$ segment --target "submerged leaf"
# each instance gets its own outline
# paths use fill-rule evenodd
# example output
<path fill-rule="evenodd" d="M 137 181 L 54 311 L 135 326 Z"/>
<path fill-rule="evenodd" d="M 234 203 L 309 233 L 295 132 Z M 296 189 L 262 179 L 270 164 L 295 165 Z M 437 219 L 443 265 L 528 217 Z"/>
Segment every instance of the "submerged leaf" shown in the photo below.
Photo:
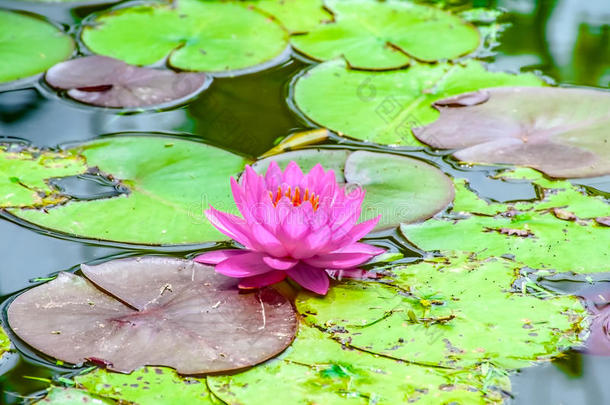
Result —
<path fill-rule="evenodd" d="M 193 96 L 207 86 L 209 82 L 204 74 L 198 73 L 176 73 L 172 71 L 137 67 L 129 65 L 119 60 L 107 57 L 94 55 L 76 59 L 57 64 L 46 73 L 46 81 L 52 86 L 59 89 L 68 90 L 67 94 L 74 99 L 89 104 L 106 107 L 127 108 L 144 107 L 177 101 L 181 101 Z"/>
<path fill-rule="evenodd" d="M 389 69 L 398 68 L 408 65 L 412 58 L 430 62 L 458 57 L 472 52 L 479 46 L 480 38 L 477 29 L 459 18 L 439 9 L 397 0 L 376 1 L 366 0 L 326 0 L 326 5 L 334 13 L 333 21 L 321 24 L 306 33 L 292 38 L 292 44 L 300 52 L 315 59 L 323 61 L 343 56 L 351 67 L 362 69 Z"/>
<path fill-rule="evenodd" d="M 288 35 L 278 23 L 257 10 L 245 7 L 237 2 L 181 0 L 174 3 L 162 3 L 147 5 L 137 5 L 117 9 L 100 15 L 84 28 L 81 36 L 85 45 L 95 53 L 116 58 L 135 65 L 147 65 L 156 63 L 166 58 L 169 65 L 181 70 L 215 72 L 232 72 L 266 66 L 282 55 L 288 44 Z"/>
<path fill-rule="evenodd" d="M 414 134 L 422 141 L 436 148 L 458 149 L 453 155 L 462 161 L 493 164 L 515 164 L 533 167 L 553 177 L 592 177 L 610 173 L 610 93 L 599 90 L 555 88 L 488 88 L 489 101 L 467 107 L 448 105 L 446 100 L 437 101 L 435 105 L 440 112 L 440 118 L 428 126 L 414 129 Z"/>
<path fill-rule="evenodd" d="M 497 86 L 540 86 L 544 84 L 541 79 L 532 74 L 514 75 L 487 71 L 479 61 L 466 61 L 458 65 L 443 63 L 433 65 L 416 64 L 404 70 L 385 72 L 368 72 L 349 69 L 343 61 L 337 60 L 320 64 L 305 72 L 294 84 L 294 101 L 299 110 L 311 120 L 342 135 L 362 140 L 375 142 L 380 144 L 422 146 L 413 136 L 410 129 L 428 124 L 436 120 L 440 113 L 430 105 L 435 101 L 466 92 Z"/>
<path fill-rule="evenodd" d="M 443 210 L 453 200 L 454 194 L 453 186 L 450 179 L 438 169 L 424 162 L 403 156 L 365 151 L 352 151 L 341 149 L 306 149 L 273 156 L 257 162 L 253 167 L 259 172 L 264 172 L 271 161 L 275 161 L 283 168 L 293 159 L 306 172 L 319 162 L 326 169 L 333 169 L 339 183 L 347 183 L 349 187 L 363 187 L 366 192 L 360 219 L 364 221 L 381 215 L 381 219 L 376 228 L 377 230 L 391 228 L 403 222 L 416 222 L 426 219 Z"/>
<path fill-rule="evenodd" d="M 511 291 L 510 287 L 515 279 L 519 265 L 511 261 L 498 258 L 471 261 L 464 255 L 442 259 L 436 259 L 406 266 L 398 266 L 391 269 L 396 276 L 386 284 L 371 282 L 345 282 L 332 288 L 325 300 L 301 293 L 296 302 L 298 311 L 304 315 L 307 322 L 327 331 L 336 339 L 350 346 L 370 352 L 424 365 L 457 368 L 469 368 L 485 362 L 507 369 L 517 369 L 541 360 L 548 360 L 562 350 L 579 343 L 578 332 L 587 313 L 576 297 L 559 296 L 542 300 L 532 295 Z"/>
<path fill-rule="evenodd" d="M 0 10 L 0 60 L 4 61 L 0 65 L 0 83 L 7 82 L 29 77 L 43 72 L 55 64 L 69 58 L 75 49 L 74 41 L 66 34 L 53 25 L 38 17 L 4 10 Z"/>
<path fill-rule="evenodd" d="M 46 210 L 30 209 L 41 204 L 30 204 L 31 194 L 17 198 L 11 194 L 16 190 L 23 194 L 19 184 L 8 182 L 8 187 L 0 183 L 0 206 L 20 207 L 24 209 L 9 209 L 10 213 L 31 223 L 72 236 L 129 243 L 158 245 L 177 244 L 192 244 L 227 239 L 203 217 L 203 210 L 212 202 L 224 207 L 233 207 L 228 178 L 242 170 L 246 160 L 229 152 L 203 144 L 175 138 L 147 136 L 112 136 L 77 145 L 59 154 L 55 153 L 28 149 L 18 155 L 0 152 L 0 165 L 11 164 L 11 159 L 18 159 L 18 171 L 28 187 L 40 187 L 48 178 L 64 175 L 56 171 L 61 169 L 68 176 L 79 170 L 96 170 L 113 177 L 128 191 L 116 197 L 87 200 L 66 200 L 65 195 L 59 197 L 64 203 L 60 205 L 46 206 Z M 48 170 L 36 160 L 30 162 L 32 154 L 41 161 L 60 169 Z"/>
<path fill-rule="evenodd" d="M 252 366 L 278 354 L 290 344 L 296 331 L 297 321 L 290 302 L 273 289 L 263 289 L 252 294 L 240 294 L 234 280 L 215 273 L 211 267 L 180 259 L 159 257 L 141 257 L 111 261 L 95 266 L 81 266 L 89 280 L 69 273 L 60 273 L 55 280 L 29 290 L 13 301 L 8 310 L 9 325 L 18 336 L 35 348 L 60 360 L 77 364 L 86 361 L 104 365 L 113 371 L 130 372 L 143 365 L 162 365 L 172 367 L 182 374 L 197 374 L 232 370 Z"/>

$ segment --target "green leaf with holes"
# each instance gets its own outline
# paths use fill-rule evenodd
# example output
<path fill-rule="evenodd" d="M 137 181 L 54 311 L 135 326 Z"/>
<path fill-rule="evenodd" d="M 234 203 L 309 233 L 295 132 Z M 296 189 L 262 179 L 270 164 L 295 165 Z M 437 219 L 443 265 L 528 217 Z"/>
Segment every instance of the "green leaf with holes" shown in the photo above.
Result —
<path fill-rule="evenodd" d="M 339 342 L 329 339 L 328 335 L 314 328 L 302 326 L 296 340 L 283 356 L 238 375 L 208 377 L 208 384 L 213 394 L 229 404 L 362 404 L 403 404 L 415 401 L 419 404 L 462 403 L 475 404 L 502 403 L 500 390 L 509 388 L 508 378 L 500 374 L 491 375 L 488 384 L 484 384 L 480 367 L 468 372 L 424 367 L 374 355 L 364 351 L 342 346 Z"/>
<path fill-rule="evenodd" d="M 324 61 L 343 56 L 349 65 L 356 68 L 378 70 L 399 68 L 408 65 L 413 58 L 421 61 L 432 62 L 455 58 L 473 52 L 480 44 L 480 35 L 476 28 L 451 14 L 436 8 L 397 0 L 376 1 L 366 0 L 327 0 L 326 5 L 333 13 L 334 17 L 333 21 L 321 24 L 304 34 L 292 37 L 292 44 L 298 51 L 316 60 Z"/>
<path fill-rule="evenodd" d="M 192 71 L 221 72 L 231 72 L 262 67 L 272 63 L 286 50 L 288 43 L 288 33 L 274 20 L 255 9 L 246 7 L 236 2 L 184 0 L 172 4 L 161 3 L 120 8 L 99 15 L 83 29 L 81 37 L 85 45 L 93 52 L 125 61 L 130 64 L 141 65 L 150 65 L 168 58 L 166 63 L 177 69 Z"/>
<path fill-rule="evenodd" d="M 115 404 L 117 403 L 113 400 L 95 395 L 83 390 L 75 388 L 65 388 L 53 386 L 48 389 L 48 392 L 44 398 L 34 403 L 38 404 L 73 405 L 89 404 L 87 405 L 108 405 Z"/>
<path fill-rule="evenodd" d="M 86 168 L 84 160 L 81 156 L 67 152 L 40 151 L 35 149 L 17 146 L 10 149 L 8 145 L 0 145 L 0 199 L 0 208 L 23 207 L 43 207 L 64 202 L 68 199 L 48 184 L 48 178 L 76 175 L 84 172 Z"/>
<path fill-rule="evenodd" d="M 487 362 L 504 369 L 516 369 L 531 365 L 537 361 L 547 361 L 568 347 L 580 343 L 578 334 L 585 325 L 586 310 L 576 297 L 547 295 L 545 300 L 526 292 L 512 290 L 511 285 L 517 277 L 521 264 L 499 258 L 472 260 L 465 254 L 453 257 L 433 259 L 416 264 L 393 267 L 394 276 L 388 283 L 370 282 L 342 282 L 331 289 L 328 296 L 322 299 L 309 294 L 301 294 L 296 301 L 298 311 L 304 315 L 306 322 L 324 330 L 345 344 L 369 352 L 428 366 L 467 369 Z"/>
<path fill-rule="evenodd" d="M 42 73 L 57 63 L 70 58 L 75 48 L 72 38 L 55 26 L 39 17 L 4 10 L 0 10 L 0 60 L 4 61 L 0 65 L 0 83 L 8 82 L 33 76 Z"/>
<path fill-rule="evenodd" d="M 192 244 L 227 239 L 224 235 L 217 231 L 202 214 L 209 204 L 225 211 L 236 212 L 228 181 L 230 175 L 237 175 L 243 168 L 247 160 L 229 152 L 203 144 L 169 137 L 139 136 L 115 136 L 103 138 L 72 147 L 60 153 L 28 149 L 19 155 L 27 162 L 22 162 L 20 167 L 32 167 L 33 173 L 21 170 L 20 175 L 26 182 L 32 175 L 32 183 L 25 186 L 34 188 L 44 184 L 51 177 L 61 175 L 53 169 L 45 176 L 41 167 L 29 161 L 31 154 L 40 155 L 39 159 L 48 159 L 59 166 L 63 161 L 60 156 L 66 156 L 68 171 L 62 175 L 69 175 L 81 168 L 85 171 L 99 171 L 126 191 L 111 198 L 80 200 L 63 195 L 64 201 L 58 205 L 46 205 L 44 210 L 33 208 L 9 208 L 11 214 L 35 225 L 72 236 L 118 242 L 153 245 L 169 245 Z M 9 193 L 0 195 L 0 206 L 11 205 L 13 200 Z M 1 152 L 2 161 L 7 158 L 7 152 Z"/>
<path fill-rule="evenodd" d="M 332 130 L 340 134 L 361 140 L 384 144 L 422 147 L 421 143 L 413 137 L 411 129 L 431 123 L 439 117 L 439 112 L 431 106 L 434 101 L 455 95 L 484 88 L 503 86 L 542 86 L 544 81 L 532 74 L 515 75 L 487 71 L 482 64 L 476 61 L 467 61 L 460 64 L 439 63 L 434 65 L 422 64 L 415 64 L 408 69 L 388 72 L 371 72 L 352 70 L 341 60 L 334 60 L 316 66 L 302 74 L 294 85 L 294 100 L 299 110 L 314 123 Z"/>
<path fill-rule="evenodd" d="M 173 369 L 162 367 L 143 367 L 127 375 L 98 369 L 92 372 L 75 378 L 76 383 L 92 393 L 117 400 L 143 404 L 158 404 L 177 403 L 209 405 L 219 403 L 209 392 L 204 378 L 181 377 Z"/>
<path fill-rule="evenodd" d="M 605 226 L 594 220 L 610 216 L 610 203 L 602 197 L 588 195 L 582 190 L 566 181 L 551 181 L 531 169 L 519 169 L 498 174 L 507 181 L 533 181 L 540 189 L 542 200 L 532 202 L 518 202 L 503 204 L 489 203 L 481 199 L 466 187 L 462 180 L 455 180 L 458 185 L 455 204 L 451 213 L 441 218 L 431 219 L 421 224 L 403 225 L 400 229 L 407 239 L 420 248 L 429 251 L 440 251 L 450 255 L 454 252 L 470 252 L 481 258 L 504 255 L 533 268 L 581 273 L 588 273 L 610 271 L 610 255 L 607 250 L 598 248 L 610 244 L 610 234 Z"/>

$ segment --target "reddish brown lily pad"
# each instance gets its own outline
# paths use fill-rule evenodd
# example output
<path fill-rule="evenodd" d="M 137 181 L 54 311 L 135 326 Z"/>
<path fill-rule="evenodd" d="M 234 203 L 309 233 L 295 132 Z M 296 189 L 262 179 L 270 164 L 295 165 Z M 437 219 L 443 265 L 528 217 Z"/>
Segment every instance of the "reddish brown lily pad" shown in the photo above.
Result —
<path fill-rule="evenodd" d="M 193 96 L 207 86 L 211 80 L 204 73 L 177 73 L 172 71 L 138 67 L 127 64 L 119 60 L 103 56 L 88 56 L 57 64 L 47 71 L 46 80 L 51 86 L 58 89 L 67 90 L 68 96 L 84 103 L 105 107 L 126 108 L 146 107 L 156 105 L 185 100 Z"/>
<path fill-rule="evenodd" d="M 444 100 L 436 102 L 435 106 L 440 112 L 440 118 L 432 124 L 412 130 L 418 139 L 436 148 L 457 149 L 453 156 L 463 161 L 490 164 L 513 164 L 533 167 L 553 177 L 591 177 L 610 173 L 610 92 L 586 89 L 515 87 L 486 89 L 489 98 L 486 102 L 482 94 L 458 96 L 462 100 L 476 101 L 471 105 Z"/>
<path fill-rule="evenodd" d="M 263 289 L 251 294 L 239 294 L 235 280 L 215 273 L 213 268 L 190 261 L 164 257 L 141 257 L 111 261 L 97 266 L 83 266 L 83 271 L 89 279 L 69 273 L 60 273 L 55 280 L 34 288 L 17 297 L 8 310 L 9 323 L 15 333 L 27 343 L 43 353 L 66 362 L 77 364 L 88 361 L 104 365 L 111 370 L 128 373 L 143 365 L 169 366 L 184 374 L 198 374 L 239 369 L 257 364 L 282 352 L 293 341 L 297 325 L 296 315 L 289 301 L 273 289 Z"/>

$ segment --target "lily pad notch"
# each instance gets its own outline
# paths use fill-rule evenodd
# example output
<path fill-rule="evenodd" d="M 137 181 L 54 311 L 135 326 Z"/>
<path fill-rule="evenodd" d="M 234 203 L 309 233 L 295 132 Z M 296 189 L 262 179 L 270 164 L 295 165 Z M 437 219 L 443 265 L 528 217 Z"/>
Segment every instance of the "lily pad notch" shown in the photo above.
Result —
<path fill-rule="evenodd" d="M 168 66 L 185 71 L 204 72 L 215 75 L 235 75 L 249 73 L 273 66 L 289 56 L 288 33 L 278 22 L 252 7 L 246 7 L 238 2 L 181 0 L 174 3 L 126 4 L 93 16 L 80 33 L 83 43 L 94 53 L 119 59 L 134 65 L 152 65 L 165 60 Z"/>
<path fill-rule="evenodd" d="M 78 364 L 88 361 L 118 372 L 129 373 L 142 366 L 153 365 L 172 367 L 182 374 L 198 374 L 236 370 L 252 366 L 277 355 L 290 345 L 296 333 L 297 319 L 291 303 L 275 289 L 263 289 L 251 294 L 240 293 L 234 280 L 215 273 L 213 268 L 187 260 L 165 257 L 148 256 L 110 261 L 96 266 L 81 266 L 86 278 L 62 271 L 54 280 L 29 290 L 16 298 L 7 310 L 9 325 L 18 336 L 37 350 L 62 361 Z"/>
<path fill-rule="evenodd" d="M 306 33 L 292 37 L 291 42 L 294 48 L 302 54 L 319 61 L 325 61 L 341 57 L 345 59 L 349 66 L 356 69 L 387 70 L 402 68 L 410 64 L 413 59 L 425 62 L 435 62 L 463 56 L 477 49 L 481 40 L 477 28 L 455 16 L 439 9 L 406 1 L 390 0 L 382 1 L 360 0 L 326 0 L 325 5 L 333 14 L 333 20 L 320 24 Z"/>
<path fill-rule="evenodd" d="M 532 167 L 541 171 L 552 177 L 561 178 L 591 177 L 610 174 L 610 92 L 590 89 L 566 88 L 550 88 L 509 87 L 480 90 L 487 95 L 468 105 L 453 102 L 449 99 L 436 101 L 433 106 L 441 113 L 439 119 L 431 124 L 413 130 L 416 137 L 431 146 L 444 149 L 458 149 L 453 154 L 459 160 L 472 163 L 501 164 L 513 164 Z M 474 98 L 473 94 L 458 95 L 462 100 Z"/>
<path fill-rule="evenodd" d="M 138 67 L 129 65 L 119 60 L 99 55 L 94 55 L 75 59 L 60 63 L 48 70 L 45 76 L 46 81 L 55 89 L 66 90 L 69 97 L 84 103 L 103 107 L 120 108 L 166 107 L 185 102 L 209 86 L 212 79 L 203 73 L 177 73 L 172 71 Z"/>

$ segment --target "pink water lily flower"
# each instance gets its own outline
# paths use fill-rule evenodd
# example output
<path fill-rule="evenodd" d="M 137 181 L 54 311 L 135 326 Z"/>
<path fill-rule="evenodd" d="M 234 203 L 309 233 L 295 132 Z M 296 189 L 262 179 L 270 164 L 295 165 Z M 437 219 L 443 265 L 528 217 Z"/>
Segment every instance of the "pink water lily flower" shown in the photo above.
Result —
<path fill-rule="evenodd" d="M 210 222 L 223 233 L 243 245 L 246 249 L 216 250 L 195 257 L 196 262 L 216 265 L 215 269 L 219 273 L 240 279 L 239 288 L 256 288 L 280 282 L 288 277 L 305 288 L 319 294 L 326 294 L 329 287 L 329 273 L 345 276 L 363 274 L 358 266 L 385 250 L 358 241 L 374 228 L 380 217 L 357 224 L 365 192 L 360 187 L 350 190 L 339 185 L 332 170 L 325 171 L 319 163 L 305 176 L 297 163 L 292 160 L 283 172 L 275 162 L 271 162 L 265 176 L 259 175 L 247 165 L 240 184 L 231 177 L 231 187 L 236 204 L 243 218 L 219 211 L 211 207 L 205 213 Z"/>

